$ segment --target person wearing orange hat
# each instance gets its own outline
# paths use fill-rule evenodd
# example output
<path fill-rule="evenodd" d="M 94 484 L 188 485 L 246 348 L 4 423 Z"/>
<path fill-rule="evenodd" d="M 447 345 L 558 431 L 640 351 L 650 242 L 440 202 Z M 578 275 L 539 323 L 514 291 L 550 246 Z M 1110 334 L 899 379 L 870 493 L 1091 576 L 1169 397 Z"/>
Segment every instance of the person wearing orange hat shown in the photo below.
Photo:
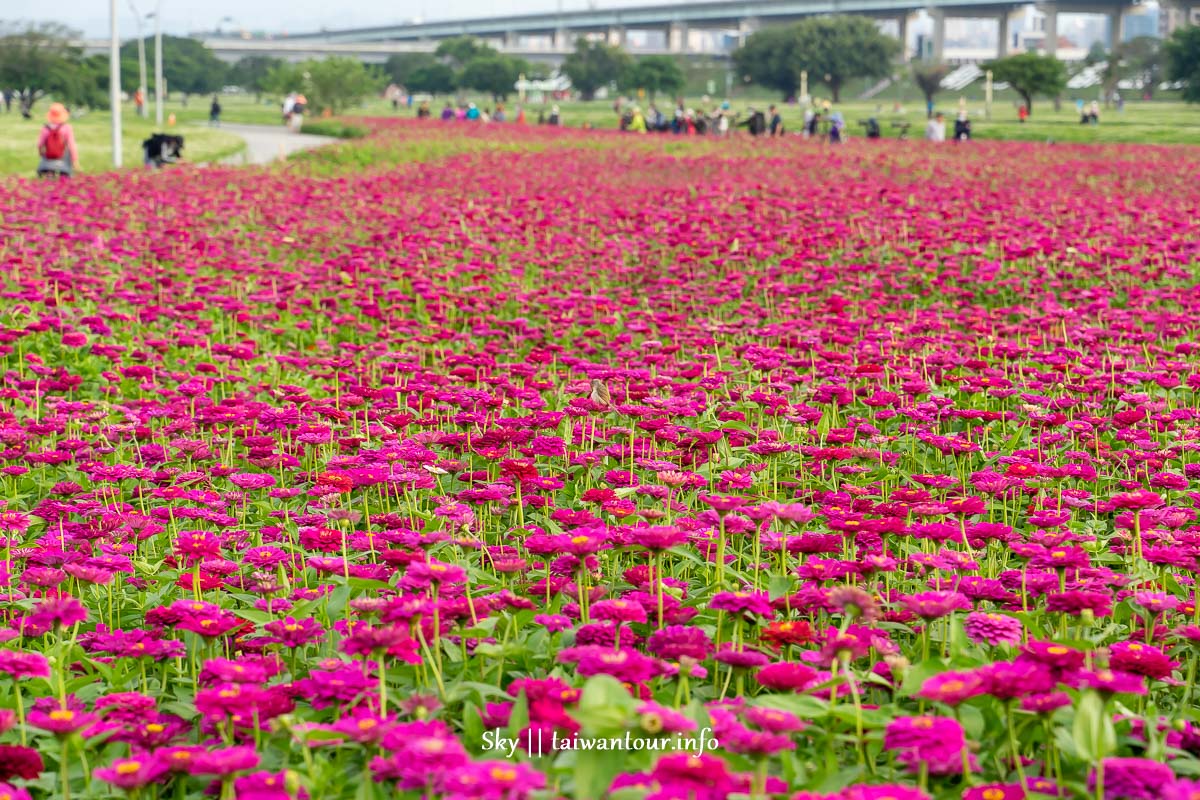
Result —
<path fill-rule="evenodd" d="M 72 128 L 68 123 L 69 113 L 62 103 L 52 103 L 47 111 L 47 123 L 40 132 L 37 147 L 40 158 L 37 173 L 41 176 L 69 177 L 73 171 L 79 169 L 78 149 Z"/>
<path fill-rule="evenodd" d="M 307 106 L 307 98 L 302 94 L 298 94 L 292 107 L 289 119 L 289 128 L 294 132 L 299 133 L 301 129 L 303 121 L 303 117 Z"/>

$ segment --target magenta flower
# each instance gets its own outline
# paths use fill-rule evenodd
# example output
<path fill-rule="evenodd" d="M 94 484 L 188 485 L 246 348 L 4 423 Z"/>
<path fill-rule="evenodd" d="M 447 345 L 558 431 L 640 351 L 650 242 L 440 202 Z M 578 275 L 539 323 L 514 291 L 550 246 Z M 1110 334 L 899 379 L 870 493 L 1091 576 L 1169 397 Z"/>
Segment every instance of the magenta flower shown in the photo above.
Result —
<path fill-rule="evenodd" d="M 947 671 L 926 679 L 916 694 L 920 697 L 954 706 L 986 691 L 985 677 L 978 672 Z"/>
<path fill-rule="evenodd" d="M 964 621 L 964 630 L 968 638 L 977 643 L 984 643 L 994 646 L 1005 644 L 1015 645 L 1020 643 L 1022 639 L 1022 626 L 1020 621 L 1014 617 L 994 613 L 974 612 L 967 615 Z"/>
<path fill-rule="evenodd" d="M 1165 764 L 1150 759 L 1138 758 L 1107 758 L 1102 761 L 1104 780 L 1104 797 L 1114 800 L 1154 800 L 1163 796 L 1164 790 L 1174 782 L 1175 777 L 1171 768 Z M 1089 776 L 1089 789 L 1095 791 L 1097 776 L 1094 769 Z"/>
<path fill-rule="evenodd" d="M 801 691 L 816 680 L 817 676 L 816 670 L 803 664 L 794 662 L 778 662 L 765 665 L 755 672 L 754 677 L 758 683 L 768 688 L 784 691 Z"/>
<path fill-rule="evenodd" d="M 252 769 L 259 764 L 260 759 L 254 748 L 242 746 L 197 753 L 191 759 L 186 771 L 194 775 L 211 775 L 223 777 L 232 775 Z"/>
<path fill-rule="evenodd" d="M 93 776 L 124 790 L 136 789 L 159 781 L 168 773 L 168 767 L 152 756 L 119 759 L 110 766 L 96 769 Z"/>
<path fill-rule="evenodd" d="M 19 680 L 31 677 L 49 677 L 51 673 L 49 663 L 45 657 L 37 653 L 30 653 L 7 649 L 0 649 L 0 672 L 15 680 Z"/>
<path fill-rule="evenodd" d="M 55 598 L 46 599 L 34 606 L 32 612 L 24 618 L 23 626 L 26 633 L 35 636 L 51 631 L 72 626 L 85 621 L 88 617 L 87 609 L 74 597 L 60 596 Z"/>
<path fill-rule="evenodd" d="M 644 623 L 648 620 L 646 610 L 639 604 L 629 600 L 616 599 L 601 601 L 592 606 L 591 613 L 592 618 L 599 620 L 609 620 L 619 623 Z"/>

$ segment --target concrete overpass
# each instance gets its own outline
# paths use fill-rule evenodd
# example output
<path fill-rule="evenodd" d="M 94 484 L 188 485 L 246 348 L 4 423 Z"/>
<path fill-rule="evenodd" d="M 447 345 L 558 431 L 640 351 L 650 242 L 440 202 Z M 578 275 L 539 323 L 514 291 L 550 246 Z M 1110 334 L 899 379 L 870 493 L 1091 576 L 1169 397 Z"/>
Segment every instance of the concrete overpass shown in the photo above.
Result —
<path fill-rule="evenodd" d="M 1030 3 L 1010 0 L 710 0 L 688 4 L 652 5 L 607 9 L 595 9 L 412 23 L 365 28 L 323 31 L 289 36 L 287 41 L 318 41 L 327 43 L 424 42 L 465 35 L 497 41 L 514 53 L 530 38 L 548 42 L 548 50 L 565 54 L 579 35 L 590 35 L 624 47 L 630 30 L 662 32 L 666 52 L 683 55 L 693 52 L 689 31 L 729 31 L 735 45 L 763 25 L 790 22 L 812 15 L 853 14 L 895 21 L 901 40 L 907 44 L 908 21 L 921 10 L 928 11 L 934 20 L 933 46 L 935 58 L 949 58 L 945 48 L 945 20 L 949 18 L 992 19 L 998 24 L 998 55 L 1005 55 L 1010 48 L 1009 21 L 1012 14 Z M 1122 13 L 1133 4 L 1128 0 L 1040 0 L 1036 5 L 1045 15 L 1045 53 L 1057 54 L 1057 14 L 1062 13 L 1100 14 L 1108 17 L 1115 41 L 1120 39 Z M 1200 5 L 1200 0 L 1173 0 L 1188 13 Z"/>
<path fill-rule="evenodd" d="M 290 37 L 277 39 L 246 39 L 210 38 L 201 40 L 222 61 L 233 63 L 247 56 L 268 56 L 292 62 L 336 56 L 351 57 L 367 63 L 383 63 L 391 54 L 415 52 L 434 53 L 438 44 L 437 40 L 381 42 L 326 42 L 314 39 L 292 41 Z M 573 42 L 566 48 L 555 47 L 553 42 L 516 44 L 506 43 L 502 40 L 487 40 L 501 52 L 520 57 L 532 62 L 557 66 L 573 50 Z M 693 48 L 680 53 L 671 51 L 668 47 L 643 46 L 629 49 L 635 55 L 670 55 L 721 62 L 729 60 L 731 51 Z M 994 57 L 994 51 L 969 47 L 944 47 L 943 60 L 952 63 L 978 63 Z M 77 42 L 88 55 L 107 55 L 110 46 L 107 38 Z"/>
<path fill-rule="evenodd" d="M 231 62 L 250 55 L 265 55 L 296 61 L 339 54 L 378 64 L 397 52 L 433 52 L 439 40 L 466 34 L 485 40 L 501 51 L 537 62 L 558 63 L 571 51 L 578 36 L 603 40 L 641 54 L 663 54 L 712 59 L 728 58 L 731 49 L 763 25 L 788 23 L 813 15 L 856 14 L 893 22 L 907 53 L 909 21 L 921 10 L 933 17 L 932 58 L 957 63 L 978 61 L 1007 54 L 1014 48 L 1009 19 L 1030 4 L 1011 0 L 903 0 L 710 0 L 686 5 L 651 5 L 603 10 L 597 9 L 402 24 L 356 29 L 331 30 L 273 38 L 199 37 L 220 59 Z M 1107 15 L 1114 41 L 1120 41 L 1122 13 L 1131 6 L 1128 0 L 1041 0 L 1036 7 L 1046 15 L 1042 51 L 1070 58 L 1070 53 L 1058 53 L 1057 16 L 1060 12 Z M 990 19 L 996 22 L 998 46 L 996 52 L 981 57 L 980 48 L 946 48 L 945 23 L 949 18 Z M 630 32 L 652 32 L 661 43 L 631 47 Z M 1200 0 L 1175 0 L 1194 19 L 1200 11 Z M 86 52 L 107 53 L 107 41 L 83 41 Z"/>
<path fill-rule="evenodd" d="M 438 44 L 436 40 L 409 41 L 332 42 L 306 38 L 294 40 L 289 37 L 272 39 L 202 38 L 203 43 L 221 60 L 232 63 L 246 56 L 268 56 L 295 62 L 332 56 L 352 57 L 368 63 L 383 63 L 391 54 L 413 52 L 434 52 Z M 502 52 L 536 62 L 560 63 L 571 50 L 532 45 L 507 46 L 502 42 L 492 42 Z M 109 47 L 108 39 L 79 41 L 86 54 L 107 54 Z M 644 54 L 667 53 L 666 48 L 651 48 L 637 51 Z M 696 54 L 711 57 L 728 57 L 727 53 Z"/>

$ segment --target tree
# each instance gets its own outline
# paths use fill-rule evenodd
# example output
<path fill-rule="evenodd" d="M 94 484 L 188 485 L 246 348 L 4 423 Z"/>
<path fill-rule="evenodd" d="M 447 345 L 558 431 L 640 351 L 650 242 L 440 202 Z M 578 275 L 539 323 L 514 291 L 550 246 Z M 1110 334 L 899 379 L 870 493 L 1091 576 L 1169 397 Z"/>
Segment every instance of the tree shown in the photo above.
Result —
<path fill-rule="evenodd" d="M 1115 48 L 1102 73 L 1102 88 L 1106 101 L 1112 97 L 1120 80 L 1127 78 L 1134 78 L 1140 81 L 1148 92 L 1153 92 L 1153 86 L 1158 82 L 1162 66 L 1161 42 L 1156 37 L 1142 36 L 1121 43 Z"/>
<path fill-rule="evenodd" d="M 811 79 L 826 84 L 835 102 L 839 101 L 841 88 L 847 80 L 858 77 L 879 78 L 891 74 L 893 59 L 900 53 L 900 44 L 895 38 L 884 35 L 870 19 L 854 16 L 811 17 L 786 27 L 768 28 L 751 35 L 744 46 L 734 53 L 734 61 L 740 72 L 758 84 L 781 91 L 787 99 L 794 95 L 799 84 L 801 71 L 806 71 Z"/>
<path fill-rule="evenodd" d="M 304 94 L 311 109 L 318 112 L 328 110 L 335 115 L 359 103 L 367 96 L 379 90 L 386 79 L 383 75 L 365 66 L 362 62 L 346 57 L 329 57 L 322 60 L 309 60 L 296 64 L 280 63 L 270 70 L 263 82 L 264 91 L 281 95 L 297 91 Z"/>
<path fill-rule="evenodd" d="M 166 89 L 192 94 L 218 91 L 225 85 L 229 67 L 212 53 L 202 42 L 192 38 L 162 35 L 163 47 L 162 62 Z M 130 40 L 121 47 L 121 60 L 136 63 L 137 55 L 137 40 Z M 154 62 L 154 37 L 146 37 L 145 42 L 146 59 L 149 64 Z"/>
<path fill-rule="evenodd" d="M 1091 66 L 1109 60 L 1109 55 L 1103 43 L 1098 41 L 1092 43 L 1084 59 L 1084 65 Z"/>
<path fill-rule="evenodd" d="M 932 110 L 935 95 L 941 90 L 941 82 L 950 71 L 950 67 L 943 63 L 923 61 L 914 61 L 911 66 L 912 75 L 914 82 L 922 92 L 926 101 L 927 117 L 932 116 Z"/>
<path fill-rule="evenodd" d="M 521 74 L 527 72 L 529 66 L 524 60 L 495 53 L 490 55 L 480 55 L 467 62 L 457 80 L 457 86 L 491 94 L 496 99 L 504 100 L 515 89 L 515 85 Z"/>
<path fill-rule="evenodd" d="M 629 56 L 619 48 L 600 42 L 590 42 L 581 37 L 576 41 L 574 50 L 562 63 L 562 72 L 567 75 L 584 100 L 591 100 L 597 90 L 618 80 L 629 67 L 631 60 Z"/>
<path fill-rule="evenodd" d="M 302 89 L 311 107 L 318 111 L 329 110 L 332 114 L 337 114 L 352 106 L 359 104 L 367 96 L 379 90 L 384 78 L 378 73 L 367 68 L 361 61 L 346 57 L 329 57 L 320 61 L 306 61 L 301 65 Z"/>
<path fill-rule="evenodd" d="M 1186 102 L 1200 102 L 1200 26 L 1195 25 L 1177 29 L 1164 44 L 1163 48 L 1170 80 L 1186 82 L 1181 95 Z"/>
<path fill-rule="evenodd" d="M 984 69 L 991 70 L 995 81 L 1008 83 L 1022 98 L 1028 111 L 1032 113 L 1032 98 L 1037 95 L 1057 96 L 1066 86 L 1067 76 L 1065 65 L 1054 56 L 1041 55 L 1033 53 L 1023 53 L 985 63 Z"/>
<path fill-rule="evenodd" d="M 20 112 L 28 118 L 37 100 L 49 94 L 67 104 L 102 105 L 107 76 L 98 88 L 93 60 L 83 58 L 82 50 L 73 44 L 79 34 L 66 27 L 53 22 L 0 29 L 0 86 L 17 90 Z"/>
<path fill-rule="evenodd" d="M 427 53 L 395 53 L 388 57 L 383 66 L 383 71 L 391 82 L 398 85 L 409 87 L 410 79 L 413 73 L 438 63 L 434 55 Z"/>
<path fill-rule="evenodd" d="M 795 95 L 800 83 L 800 72 L 806 68 L 798 51 L 798 39 L 792 28 L 777 26 L 763 29 L 751 35 L 742 46 L 733 53 L 734 66 L 747 82 L 752 81 L 762 86 L 782 92 L 786 100 Z"/>
<path fill-rule="evenodd" d="M 262 80 L 263 92 L 283 96 L 299 90 L 304 80 L 300 65 L 281 61 L 270 68 Z"/>
<path fill-rule="evenodd" d="M 280 59 L 268 56 L 246 56 L 235 63 L 229 71 L 227 78 L 228 82 L 258 96 L 267 90 L 267 79 L 272 70 L 284 62 Z"/>
<path fill-rule="evenodd" d="M 494 55 L 498 52 L 481 41 L 470 36 L 458 36 L 440 42 L 435 51 L 435 56 L 456 69 L 461 69 L 472 60 L 485 55 Z"/>
<path fill-rule="evenodd" d="M 684 88 L 686 81 L 685 73 L 675 59 L 669 56 L 659 55 L 657 56 L 646 56 L 635 60 L 620 78 L 619 83 L 624 91 L 646 90 L 652 99 L 658 91 L 676 95 Z"/>
<path fill-rule="evenodd" d="M 431 94 L 447 94 L 452 92 L 456 85 L 456 77 L 452 68 L 448 65 L 435 62 L 426 66 L 418 67 L 409 74 L 406 87 L 410 92 L 425 92 Z"/>

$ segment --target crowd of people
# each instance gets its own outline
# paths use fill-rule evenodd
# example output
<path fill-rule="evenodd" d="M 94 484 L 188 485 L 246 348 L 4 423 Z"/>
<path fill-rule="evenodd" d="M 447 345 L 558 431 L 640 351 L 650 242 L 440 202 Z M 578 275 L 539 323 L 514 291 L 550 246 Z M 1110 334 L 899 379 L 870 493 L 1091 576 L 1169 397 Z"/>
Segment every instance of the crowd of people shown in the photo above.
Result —
<path fill-rule="evenodd" d="M 503 103 L 496 103 L 495 107 L 486 106 L 482 108 L 472 102 L 455 104 L 447 101 L 440 113 L 440 120 L 445 121 L 460 121 L 485 123 L 494 122 L 502 123 L 510 121 L 524 125 L 528 120 L 523 105 L 516 105 L 511 118 Z M 557 105 L 552 105 L 548 112 L 544 108 L 538 111 L 536 123 L 558 126 L 563 125 L 561 111 Z M 416 116 L 421 119 L 432 118 L 432 112 L 429 101 L 424 101 L 418 104 Z"/>
<path fill-rule="evenodd" d="M 789 131 L 779 107 L 772 103 L 764 109 L 752 105 L 744 111 L 734 111 L 728 101 L 712 105 L 709 111 L 688 106 L 682 99 L 677 101 L 669 114 L 652 101 L 644 108 L 637 102 L 618 97 L 612 104 L 619 131 L 636 134 L 666 134 L 696 136 L 728 136 L 741 129 L 753 137 L 781 137 L 794 133 L 808 139 L 826 140 L 835 145 L 843 142 L 847 135 L 847 123 L 843 114 L 829 100 L 805 103 L 802 122 L 798 131 Z M 471 102 L 454 103 L 447 100 L 440 113 L 439 120 L 487 123 L 511 121 L 503 104 L 482 108 Z M 938 113 L 929 119 L 924 133 L 927 141 L 947 142 L 945 115 Z M 971 140 L 971 124 L 966 109 L 960 109 L 953 125 L 953 141 Z M 883 129 L 878 118 L 883 108 L 877 108 L 877 115 L 859 122 L 867 139 L 883 138 Z M 536 123 L 557 126 L 565 124 L 558 105 L 538 111 Z M 416 117 L 429 120 L 435 115 L 428 100 L 417 104 Z M 526 111 L 522 105 L 517 105 L 511 122 L 527 123 Z M 899 139 L 905 139 L 910 125 L 907 121 L 891 124 L 899 133 Z M 591 124 L 585 121 L 581 127 L 590 128 Z"/>

